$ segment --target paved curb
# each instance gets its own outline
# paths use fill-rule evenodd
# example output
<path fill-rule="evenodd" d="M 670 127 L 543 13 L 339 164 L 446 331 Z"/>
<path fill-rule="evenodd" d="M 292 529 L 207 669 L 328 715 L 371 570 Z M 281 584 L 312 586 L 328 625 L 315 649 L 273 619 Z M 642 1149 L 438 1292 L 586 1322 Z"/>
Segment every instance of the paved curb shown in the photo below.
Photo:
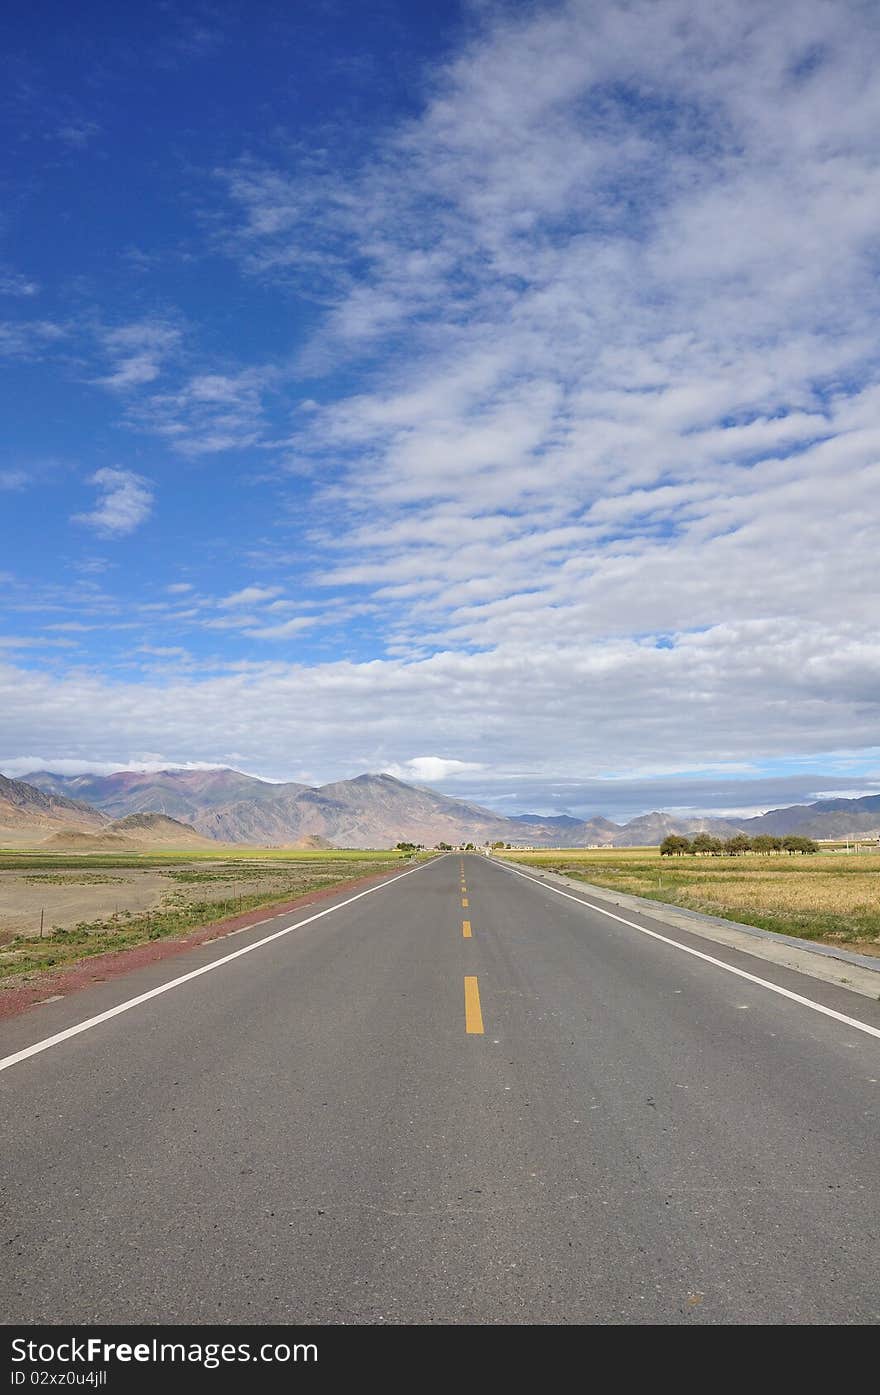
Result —
<path fill-rule="evenodd" d="M 537 878 L 576 890 L 594 899 L 684 930 L 877 1000 L 880 999 L 880 957 L 874 958 L 833 946 L 823 945 L 645 898 L 617 892 L 527 864 L 520 864 L 506 858 L 495 858 L 502 865 L 510 865 Z"/>

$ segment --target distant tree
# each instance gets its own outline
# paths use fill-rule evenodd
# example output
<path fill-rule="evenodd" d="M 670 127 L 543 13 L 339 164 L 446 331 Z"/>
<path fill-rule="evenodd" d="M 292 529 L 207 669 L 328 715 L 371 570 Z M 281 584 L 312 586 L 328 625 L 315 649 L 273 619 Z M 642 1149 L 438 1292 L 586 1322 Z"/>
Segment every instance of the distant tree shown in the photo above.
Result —
<path fill-rule="evenodd" d="M 475 846 L 472 842 L 468 842 L 463 849 L 466 851 L 475 851 Z"/>
<path fill-rule="evenodd" d="M 414 843 L 401 841 L 396 844 L 396 850 L 406 853 L 412 853 L 416 851 L 416 846 Z"/>
<path fill-rule="evenodd" d="M 752 840 L 752 848 L 754 852 L 764 854 L 780 852 L 782 848 L 782 839 L 773 835 L 757 835 Z"/>
<path fill-rule="evenodd" d="M 692 841 L 690 850 L 695 854 L 711 854 L 716 855 L 722 851 L 722 840 L 704 831 L 697 834 Z"/>
<path fill-rule="evenodd" d="M 660 856 L 681 856 L 691 851 L 691 845 L 688 839 L 679 835 L 671 834 L 664 839 L 660 846 Z"/>
<path fill-rule="evenodd" d="M 725 841 L 723 845 L 725 854 L 732 856 L 738 856 L 747 853 L 751 850 L 751 840 L 744 834 L 738 834 Z"/>
<path fill-rule="evenodd" d="M 498 849 L 502 849 L 506 846 L 503 841 L 496 841 L 491 844 L 491 848 L 494 850 Z"/>
<path fill-rule="evenodd" d="M 446 842 L 442 841 L 435 845 L 435 850 L 442 851 L 452 851 L 452 846 Z"/>
<path fill-rule="evenodd" d="M 818 844 L 810 838 L 796 835 L 789 835 L 782 840 L 782 848 L 791 855 L 798 854 L 806 855 L 819 853 Z"/>

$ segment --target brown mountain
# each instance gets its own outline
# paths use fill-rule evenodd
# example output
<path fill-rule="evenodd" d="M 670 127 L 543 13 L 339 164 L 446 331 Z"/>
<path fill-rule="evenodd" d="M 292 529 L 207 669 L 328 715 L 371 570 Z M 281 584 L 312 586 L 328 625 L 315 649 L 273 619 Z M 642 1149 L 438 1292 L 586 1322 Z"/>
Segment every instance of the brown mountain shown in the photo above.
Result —
<path fill-rule="evenodd" d="M 655 812 L 622 826 L 600 816 L 584 821 L 566 815 L 546 816 L 526 814 L 511 818 L 478 805 L 407 784 L 387 774 L 367 774 L 315 788 L 293 783 L 273 784 L 230 770 L 208 772 L 168 771 L 150 774 L 123 772 L 109 776 L 64 777 L 41 771 L 28 778 L 45 788 L 87 794 L 107 813 L 143 808 L 151 799 L 176 809 L 187 808 L 187 821 L 200 833 L 219 842 L 290 847 L 304 839 L 316 839 L 335 847 L 385 847 L 404 840 L 431 846 L 439 842 L 509 842 L 515 846 L 581 846 L 585 844 L 629 846 L 659 843 L 668 832 L 690 833 L 706 828 L 725 837 L 740 830 L 736 825 L 701 818 L 683 819 Z"/>
<path fill-rule="evenodd" d="M 158 773 L 118 772 L 108 776 L 65 776 L 41 770 L 28 776 L 30 783 L 56 795 L 77 793 L 108 814 L 116 816 L 143 812 L 151 800 L 165 812 L 173 809 L 200 833 L 217 841 L 289 846 L 304 838 L 319 838 L 336 847 L 387 847 L 403 840 L 432 846 L 439 841 L 510 841 L 552 844 L 565 840 L 553 820 L 521 822 L 476 805 L 404 783 L 387 774 L 369 774 L 315 788 L 293 783 L 271 784 L 231 770 L 200 772 L 170 770 Z"/>
<path fill-rule="evenodd" d="M 209 837 L 225 842 L 244 842 L 264 846 L 288 845 L 308 835 L 329 836 L 333 842 L 331 825 L 318 825 L 305 819 L 301 800 L 315 793 L 310 787 L 295 785 L 269 786 L 273 795 L 241 799 L 213 806 L 193 816 L 194 825 Z"/>
<path fill-rule="evenodd" d="M 516 846 L 648 846 L 658 844 L 669 832 L 690 835 L 703 830 L 724 838 L 740 832 L 802 833 L 829 838 L 873 831 L 880 823 L 880 796 L 828 801 L 772 811 L 760 817 L 740 820 L 674 815 L 657 810 L 619 825 L 599 815 L 582 821 L 567 815 L 545 816 L 530 814 L 508 817 L 481 806 L 407 784 L 387 774 L 367 774 L 315 788 L 296 783 L 274 784 L 230 769 L 206 771 L 171 770 L 147 774 L 122 770 L 108 776 L 64 776 L 42 770 L 27 777 L 29 783 L 5 781 L 31 793 L 24 802 L 44 800 L 48 809 L 77 809 L 79 820 L 101 818 L 94 810 L 69 798 L 74 794 L 88 800 L 106 817 L 124 818 L 131 814 L 160 813 L 185 821 L 199 835 L 220 842 L 290 847 L 307 838 L 342 847 L 389 847 L 401 840 L 425 844 L 502 841 Z"/>
<path fill-rule="evenodd" d="M 293 838 L 319 837 L 341 847 L 385 847 L 404 840 L 432 846 L 438 842 L 480 841 L 510 838 L 512 821 L 476 806 L 406 784 L 387 774 L 365 774 L 348 781 L 336 782 L 318 788 L 274 787 L 282 792 L 258 802 L 240 801 L 213 810 L 195 824 L 218 839 L 266 844 L 288 844 Z"/>
<path fill-rule="evenodd" d="M 683 818 L 656 811 L 629 821 L 612 839 L 612 845 L 618 847 L 659 845 L 668 834 L 690 835 L 704 831 L 720 838 L 731 837 L 742 831 L 741 825 L 730 821 L 703 817 Z"/>
<path fill-rule="evenodd" d="M 202 835 L 191 825 L 160 813 L 141 813 L 128 815 L 110 824 L 108 832 L 126 837 L 136 842 L 153 845 L 162 844 L 177 847 L 194 847 L 211 848 L 212 840 Z"/>
<path fill-rule="evenodd" d="M 613 846 L 616 838 L 620 833 L 623 826 L 616 824 L 602 816 L 595 816 L 584 822 L 581 826 L 581 842 L 587 846 Z M 575 837 L 579 831 L 573 830 Z"/>
<path fill-rule="evenodd" d="M 876 833 L 880 827 L 880 795 L 870 795 L 852 799 L 833 799 L 820 801 L 807 805 L 792 806 L 771 811 L 759 817 L 743 821 L 742 827 L 748 834 L 765 833 L 783 836 L 790 833 L 821 839 L 833 839 Z"/>
<path fill-rule="evenodd" d="M 310 788 L 300 784 L 277 785 L 230 769 L 208 770 L 171 770 L 156 772 L 119 771 L 105 776 L 90 774 L 67 776 L 47 771 L 33 772 L 24 777 L 29 784 L 43 791 L 84 801 L 113 818 L 121 818 L 133 813 L 160 813 L 176 819 L 192 823 L 208 810 L 243 801 L 257 802 L 274 798 L 280 790 L 290 794 Z"/>
<path fill-rule="evenodd" d="M 8 779 L 0 774 L 0 845 L 11 846 L 29 845 L 62 829 L 73 829 L 93 833 L 109 824 L 107 816 L 83 802 L 69 798 L 59 793 L 46 793 L 25 782 Z"/>
<path fill-rule="evenodd" d="M 191 826 L 162 814 L 130 814 L 122 819 L 108 823 L 98 831 L 92 832 L 67 826 L 59 830 L 38 846 L 47 850 L 88 853 L 113 852 L 143 852 L 149 849 L 164 848 L 176 850 L 217 848 L 211 839 L 202 836 Z"/>

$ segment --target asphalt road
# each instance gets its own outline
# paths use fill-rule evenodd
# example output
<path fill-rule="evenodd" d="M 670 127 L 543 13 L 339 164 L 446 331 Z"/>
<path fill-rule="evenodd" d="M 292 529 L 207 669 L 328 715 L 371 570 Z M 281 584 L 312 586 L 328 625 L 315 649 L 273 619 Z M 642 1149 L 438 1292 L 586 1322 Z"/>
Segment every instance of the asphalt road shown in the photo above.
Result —
<path fill-rule="evenodd" d="M 588 1323 L 875 1323 L 880 1317 L 878 1274 L 880 1038 L 772 990 L 773 983 L 856 1022 L 880 1029 L 880 1004 L 638 916 L 667 940 L 656 939 L 480 857 L 450 855 L 347 903 L 342 892 L 306 924 L 28 1057 L 19 1052 L 315 914 L 315 906 L 0 1023 L 2 1129 L 0 1311 L 5 1322 Z M 766 981 L 754 983 L 679 948 L 686 945 Z"/>

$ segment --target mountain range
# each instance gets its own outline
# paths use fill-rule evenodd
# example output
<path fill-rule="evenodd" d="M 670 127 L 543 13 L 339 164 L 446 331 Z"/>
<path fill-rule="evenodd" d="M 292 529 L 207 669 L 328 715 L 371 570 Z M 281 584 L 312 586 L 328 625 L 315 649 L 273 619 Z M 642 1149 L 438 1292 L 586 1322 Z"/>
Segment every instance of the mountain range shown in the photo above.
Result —
<path fill-rule="evenodd" d="M 65 828 L 94 833 L 103 828 L 109 821 L 105 815 L 90 805 L 50 789 L 44 791 L 24 782 L 9 779 L 0 774 L 0 841 L 8 845 L 31 842 L 36 838 L 46 838 Z"/>
<path fill-rule="evenodd" d="M 163 843 L 178 837 L 183 847 L 194 838 L 268 846 L 388 847 L 405 840 L 431 847 L 442 841 L 452 844 L 502 841 L 517 846 L 640 846 L 658 844 L 668 833 L 693 834 L 702 830 L 723 838 L 742 833 L 801 834 L 822 839 L 867 834 L 880 829 L 880 795 L 823 801 L 779 809 L 748 819 L 718 819 L 651 812 L 621 825 L 599 815 L 582 821 L 569 815 L 551 816 L 528 814 L 509 817 L 472 803 L 407 784 L 387 774 L 368 774 L 318 787 L 297 783 L 276 784 L 229 769 L 201 771 L 169 770 L 152 773 L 121 771 L 108 775 L 64 775 L 44 770 L 32 772 L 19 781 L 0 776 L 0 843 L 23 843 L 68 833 L 145 838 L 151 826 Z M 146 815 L 163 815 L 161 830 L 158 824 L 121 828 L 118 821 Z"/>

